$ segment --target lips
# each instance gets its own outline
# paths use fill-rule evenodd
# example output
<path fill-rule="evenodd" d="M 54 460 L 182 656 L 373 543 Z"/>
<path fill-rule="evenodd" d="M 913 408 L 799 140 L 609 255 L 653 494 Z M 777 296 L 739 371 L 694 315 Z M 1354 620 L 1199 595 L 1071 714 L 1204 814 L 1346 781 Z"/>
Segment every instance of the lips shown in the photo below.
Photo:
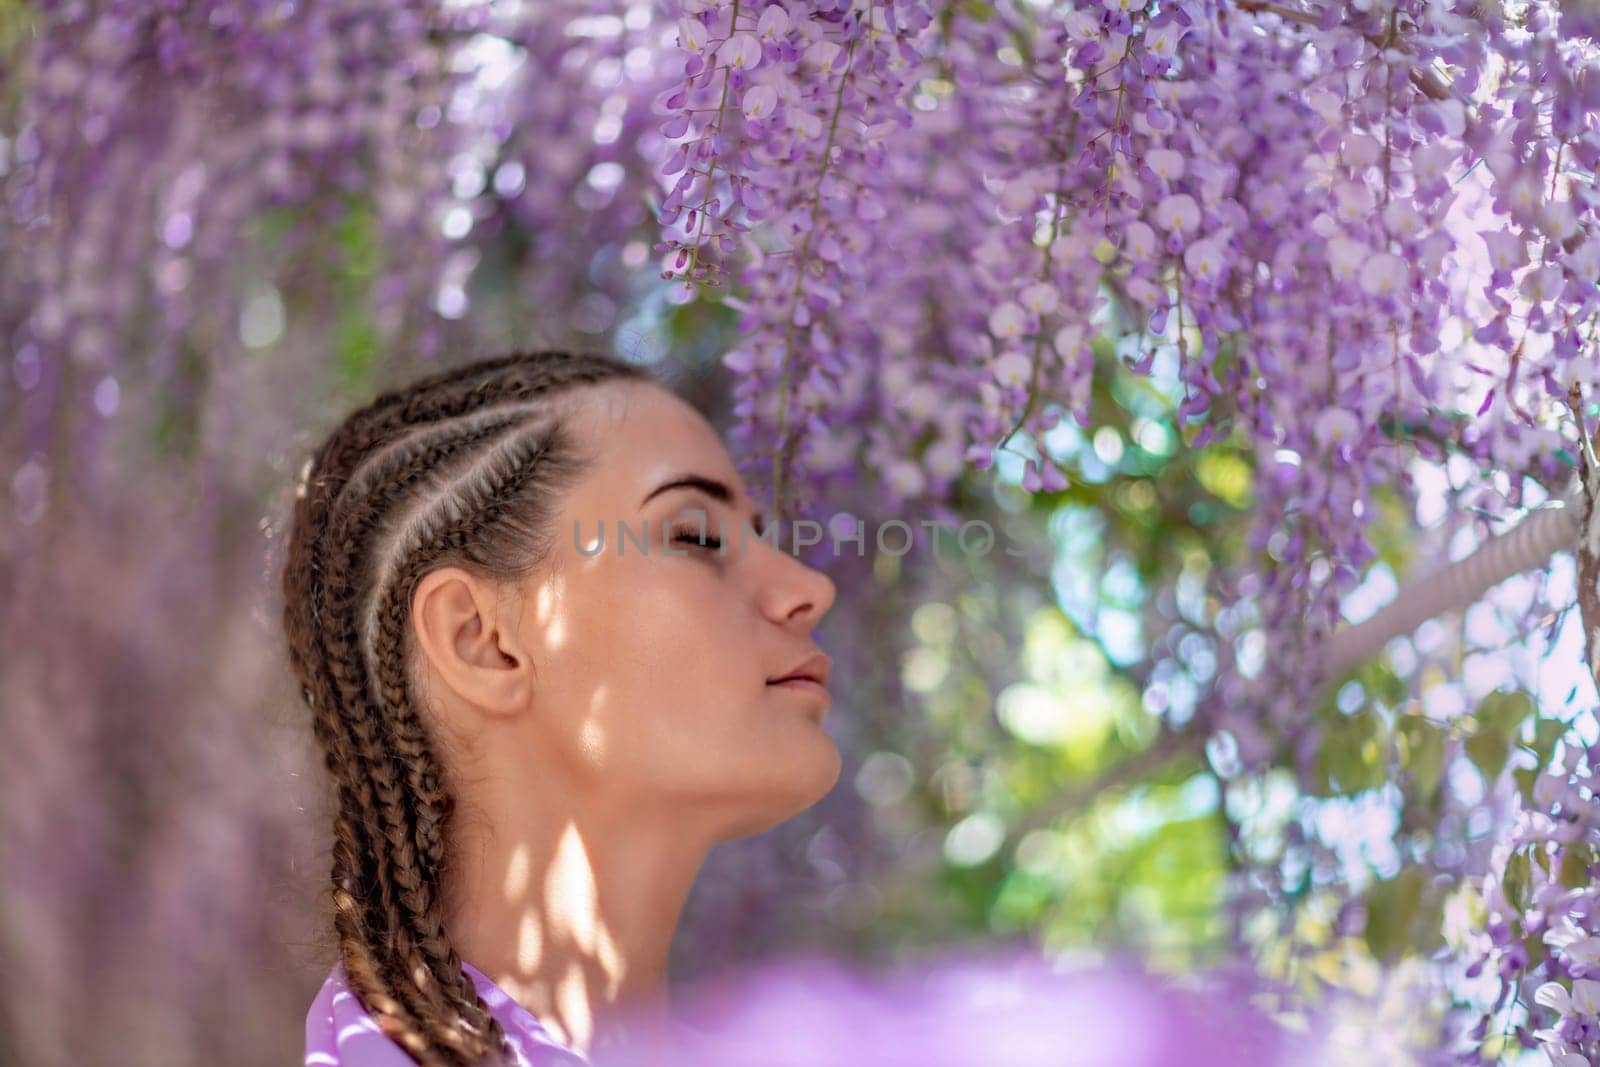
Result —
<path fill-rule="evenodd" d="M 831 658 L 819 651 L 808 656 L 786 672 L 778 676 L 768 679 L 768 685 L 797 680 L 807 680 L 825 688 L 831 671 Z"/>

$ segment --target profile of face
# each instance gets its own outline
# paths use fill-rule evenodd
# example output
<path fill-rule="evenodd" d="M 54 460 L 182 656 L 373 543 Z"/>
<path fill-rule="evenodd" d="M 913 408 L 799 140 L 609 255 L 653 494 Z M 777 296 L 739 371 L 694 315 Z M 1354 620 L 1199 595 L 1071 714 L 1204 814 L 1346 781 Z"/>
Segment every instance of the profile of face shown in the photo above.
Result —
<path fill-rule="evenodd" d="M 840 754 L 823 724 L 831 700 L 810 686 L 772 684 L 819 650 L 812 633 L 837 593 L 832 579 L 795 558 L 788 547 L 755 536 L 762 519 L 719 436 L 697 411 L 662 385 L 627 381 L 583 389 L 562 402 L 572 431 L 590 466 L 559 502 L 552 556 L 511 598 L 489 598 L 452 568 L 425 575 L 413 598 L 418 634 L 443 681 L 476 708 L 454 717 L 479 726 L 462 737 L 479 771 L 509 757 L 587 809 L 617 813 L 669 811 L 720 841 L 761 831 L 809 807 L 834 787 L 841 768 Z M 695 485 L 661 489 L 686 477 L 726 486 L 728 500 Z M 633 535 L 619 540 L 619 522 Z"/>

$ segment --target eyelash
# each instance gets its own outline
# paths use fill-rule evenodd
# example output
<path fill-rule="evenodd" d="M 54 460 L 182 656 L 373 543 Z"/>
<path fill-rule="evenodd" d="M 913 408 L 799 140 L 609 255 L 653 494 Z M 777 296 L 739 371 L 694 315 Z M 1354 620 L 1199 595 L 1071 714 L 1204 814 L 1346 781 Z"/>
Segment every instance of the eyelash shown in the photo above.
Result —
<path fill-rule="evenodd" d="M 699 527 L 688 527 L 674 532 L 673 543 L 688 543 L 700 547 L 716 550 L 720 550 L 722 546 L 721 540 L 717 538 L 706 536 L 702 539 Z"/>

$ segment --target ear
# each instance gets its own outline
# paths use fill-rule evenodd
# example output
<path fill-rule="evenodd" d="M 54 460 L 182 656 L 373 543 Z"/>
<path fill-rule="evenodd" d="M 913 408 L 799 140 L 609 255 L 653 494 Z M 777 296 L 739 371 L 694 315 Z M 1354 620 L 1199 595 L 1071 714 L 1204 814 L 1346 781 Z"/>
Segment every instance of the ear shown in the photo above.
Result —
<path fill-rule="evenodd" d="M 511 616 L 501 610 L 501 589 L 459 567 L 441 567 L 422 576 L 413 595 L 411 621 L 419 652 L 428 660 L 428 669 L 462 699 L 492 715 L 510 715 L 527 706 L 534 680 L 532 660 L 507 624 Z"/>

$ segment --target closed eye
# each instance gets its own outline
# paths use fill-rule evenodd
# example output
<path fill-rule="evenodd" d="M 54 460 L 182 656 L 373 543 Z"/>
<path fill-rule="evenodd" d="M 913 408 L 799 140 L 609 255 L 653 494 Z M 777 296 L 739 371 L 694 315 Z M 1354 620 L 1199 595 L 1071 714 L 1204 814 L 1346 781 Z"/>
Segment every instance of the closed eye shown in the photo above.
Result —
<path fill-rule="evenodd" d="M 702 534 L 698 528 L 692 528 L 687 530 L 677 532 L 673 538 L 673 543 L 685 543 L 708 549 L 721 550 L 722 544 L 720 539 Z"/>

